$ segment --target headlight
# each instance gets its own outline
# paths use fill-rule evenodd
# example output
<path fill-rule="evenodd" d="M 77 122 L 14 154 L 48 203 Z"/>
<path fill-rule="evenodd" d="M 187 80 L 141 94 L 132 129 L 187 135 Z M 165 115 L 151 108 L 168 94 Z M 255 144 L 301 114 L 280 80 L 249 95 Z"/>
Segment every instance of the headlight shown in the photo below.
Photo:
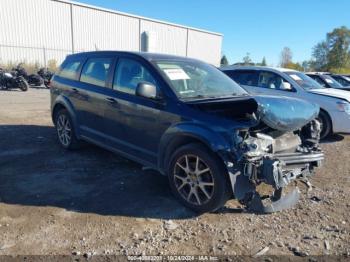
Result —
<path fill-rule="evenodd" d="M 338 110 L 343 111 L 341 112 L 345 112 L 350 115 L 350 103 L 349 103 L 345 101 L 339 101 L 341 102 L 337 102 L 337 106 Z"/>
<path fill-rule="evenodd" d="M 255 135 L 258 137 L 250 137 L 244 140 L 242 145 L 245 152 L 244 154 L 249 158 L 254 157 L 260 157 L 268 153 L 272 153 L 273 152 L 274 140 L 272 137 L 267 135 L 259 133 Z"/>

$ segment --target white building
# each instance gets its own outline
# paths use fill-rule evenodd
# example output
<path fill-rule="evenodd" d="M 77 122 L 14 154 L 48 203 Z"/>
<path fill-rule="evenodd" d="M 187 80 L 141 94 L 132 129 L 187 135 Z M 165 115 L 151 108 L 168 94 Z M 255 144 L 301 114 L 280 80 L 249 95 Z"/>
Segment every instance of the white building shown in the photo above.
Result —
<path fill-rule="evenodd" d="M 222 39 L 221 34 L 147 18 L 141 17 L 71 1 L 61 0 L 0 0 L 0 64 L 11 62 L 37 62 L 45 66 L 48 60 L 54 59 L 60 64 L 67 54 L 85 51 L 98 50 L 115 50 L 144 51 L 171 54 L 196 58 L 218 66 L 220 62 Z"/>

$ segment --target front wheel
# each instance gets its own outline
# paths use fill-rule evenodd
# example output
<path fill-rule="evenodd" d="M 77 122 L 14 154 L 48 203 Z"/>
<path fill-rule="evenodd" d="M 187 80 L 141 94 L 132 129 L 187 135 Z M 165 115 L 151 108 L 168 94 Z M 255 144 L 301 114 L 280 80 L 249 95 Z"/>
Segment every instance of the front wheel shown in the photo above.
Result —
<path fill-rule="evenodd" d="M 320 111 L 319 115 L 317 118 L 317 119 L 320 123 L 321 129 L 320 139 L 322 140 L 328 137 L 332 132 L 331 120 L 330 119 L 328 115 L 324 111 Z"/>
<path fill-rule="evenodd" d="M 232 196 L 227 172 L 221 159 L 211 152 L 205 147 L 199 144 L 190 144 L 180 148 L 172 155 L 168 170 L 168 176 L 171 189 L 174 194 L 179 200 L 183 204 L 196 212 L 202 213 L 215 211 L 224 205 L 228 199 Z"/>
<path fill-rule="evenodd" d="M 19 84 L 19 86 L 20 90 L 24 92 L 28 90 L 29 84 L 25 81 L 21 81 Z"/>

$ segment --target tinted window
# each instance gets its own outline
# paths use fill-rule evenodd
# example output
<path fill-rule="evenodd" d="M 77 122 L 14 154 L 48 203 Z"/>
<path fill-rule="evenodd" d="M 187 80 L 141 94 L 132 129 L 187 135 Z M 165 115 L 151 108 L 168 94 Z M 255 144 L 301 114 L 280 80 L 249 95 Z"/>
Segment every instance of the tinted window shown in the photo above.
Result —
<path fill-rule="evenodd" d="M 260 71 L 259 77 L 258 86 L 264 88 L 279 90 L 288 91 L 292 91 L 292 89 L 286 89 L 283 84 L 284 82 L 289 83 L 277 74 L 272 72 L 262 71 L 261 73 Z"/>
<path fill-rule="evenodd" d="M 256 71 L 234 70 L 236 71 L 225 71 L 226 74 L 238 83 L 242 85 L 253 86 L 257 86 L 258 84 L 258 72 Z"/>
<path fill-rule="evenodd" d="M 112 58 L 92 58 L 87 61 L 84 66 L 82 72 L 81 76 L 80 81 L 83 82 L 103 87 L 105 87 L 107 82 L 108 73 L 110 66 L 112 62 Z"/>
<path fill-rule="evenodd" d="M 81 62 L 79 61 L 69 61 L 71 62 L 64 63 L 62 67 L 61 71 L 59 74 L 59 76 L 70 79 L 76 79 L 77 73 L 78 70 L 81 64 Z"/>
<path fill-rule="evenodd" d="M 349 82 L 345 79 L 344 79 L 340 76 L 332 76 L 332 78 L 336 80 L 338 82 L 343 86 L 345 86 L 349 85 Z"/>
<path fill-rule="evenodd" d="M 326 83 L 318 76 L 314 75 L 309 75 L 309 77 L 311 77 L 313 79 L 322 86 L 325 87 L 327 87 Z"/>
<path fill-rule="evenodd" d="M 123 58 L 119 60 L 116 70 L 113 86 L 113 89 L 123 92 L 131 94 L 135 94 L 136 88 L 139 83 L 144 82 L 150 83 L 156 85 L 156 81 L 155 80 L 147 69 L 137 61 L 130 59 Z"/>

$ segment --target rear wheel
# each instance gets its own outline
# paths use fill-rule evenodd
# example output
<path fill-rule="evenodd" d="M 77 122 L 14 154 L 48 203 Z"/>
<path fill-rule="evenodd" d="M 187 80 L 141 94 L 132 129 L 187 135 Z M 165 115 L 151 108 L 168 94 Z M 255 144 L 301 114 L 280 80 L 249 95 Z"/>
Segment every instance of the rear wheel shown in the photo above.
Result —
<path fill-rule="evenodd" d="M 331 120 L 330 119 L 328 115 L 328 114 L 323 111 L 320 111 L 319 115 L 317 118 L 317 119 L 320 123 L 321 127 L 321 130 L 320 139 L 324 139 L 328 137 L 332 132 Z"/>
<path fill-rule="evenodd" d="M 62 109 L 56 114 L 55 119 L 55 123 L 58 139 L 60 143 L 64 148 L 69 149 L 77 149 L 80 145 L 79 141 L 76 137 L 74 130 L 73 123 L 69 114 L 67 110 L 66 109 Z"/>
<path fill-rule="evenodd" d="M 172 156 L 168 169 L 168 174 L 170 186 L 174 194 L 179 200 L 183 204 L 193 210 L 201 213 L 214 211 L 222 207 L 231 196 L 230 184 L 227 178 L 228 178 L 227 172 L 222 161 L 215 154 L 211 152 L 205 147 L 199 144 L 189 144 L 178 149 Z"/>

